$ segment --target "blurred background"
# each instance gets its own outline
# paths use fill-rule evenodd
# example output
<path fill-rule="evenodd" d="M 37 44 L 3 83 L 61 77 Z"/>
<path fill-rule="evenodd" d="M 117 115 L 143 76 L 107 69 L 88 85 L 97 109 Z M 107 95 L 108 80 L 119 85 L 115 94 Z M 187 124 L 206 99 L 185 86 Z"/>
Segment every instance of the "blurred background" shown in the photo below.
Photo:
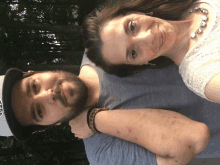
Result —
<path fill-rule="evenodd" d="M 3 75 L 7 69 L 11 67 L 19 68 L 23 70 L 34 69 L 40 70 L 62 68 L 72 71 L 72 70 L 76 70 L 81 61 L 84 50 L 80 33 L 81 25 L 84 17 L 100 4 L 104 2 L 104 0 L 9 0 L 0 2 L 0 43 L 1 47 L 0 56 L 0 71 Z"/>
<path fill-rule="evenodd" d="M 0 54 L 0 74 L 3 75 L 8 68 L 18 68 L 24 71 L 31 70 L 42 70 L 61 69 L 78 74 L 80 65 L 84 50 L 80 33 L 81 25 L 84 17 L 100 4 L 103 3 L 103 0 L 5 0 L 0 1 L 0 45 L 1 49 Z M 81 165 L 87 165 L 88 161 L 85 152 L 82 140 L 75 138 L 68 125 L 64 126 L 62 125 L 33 135 L 33 136 L 24 143 L 20 143 L 12 137 L 0 137 L 0 165 L 40 165 L 45 164 L 62 165 L 66 164 Z"/>

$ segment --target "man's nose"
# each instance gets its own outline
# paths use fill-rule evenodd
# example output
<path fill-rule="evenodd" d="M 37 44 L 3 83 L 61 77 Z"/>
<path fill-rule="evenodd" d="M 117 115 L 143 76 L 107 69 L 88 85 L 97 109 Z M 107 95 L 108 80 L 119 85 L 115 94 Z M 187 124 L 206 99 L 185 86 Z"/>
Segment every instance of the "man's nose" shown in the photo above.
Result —
<path fill-rule="evenodd" d="M 40 97 L 41 100 L 42 98 L 42 101 L 46 101 L 50 103 L 54 103 L 55 101 L 55 95 L 53 90 L 51 89 L 50 89 L 43 91 L 43 92 Z"/>

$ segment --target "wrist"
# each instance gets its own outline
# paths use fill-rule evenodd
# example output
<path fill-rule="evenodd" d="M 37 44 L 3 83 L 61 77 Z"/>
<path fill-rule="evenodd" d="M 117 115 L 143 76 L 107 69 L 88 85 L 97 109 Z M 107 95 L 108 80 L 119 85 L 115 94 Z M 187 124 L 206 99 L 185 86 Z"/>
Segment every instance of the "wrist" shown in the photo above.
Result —
<path fill-rule="evenodd" d="M 107 112 L 109 111 L 102 111 L 98 113 L 97 112 L 94 122 L 96 128 L 99 132 L 106 133 L 104 132 L 105 130 L 104 131 L 103 127 L 105 123 L 102 123 L 106 121 L 105 117 L 106 113 Z"/>
<path fill-rule="evenodd" d="M 92 108 L 88 111 L 87 116 L 87 122 L 88 126 L 93 133 L 95 133 L 100 134 L 101 132 L 97 130 L 95 122 L 95 118 L 98 116 L 96 115 L 102 111 L 104 111 L 107 109 L 101 108 Z"/>
<path fill-rule="evenodd" d="M 87 116 L 87 122 L 88 126 L 91 130 L 93 133 L 99 133 L 97 134 L 102 133 L 100 132 L 96 129 L 95 122 L 95 117 L 97 114 L 98 113 L 101 111 L 105 111 L 107 110 L 106 108 L 106 104 L 110 99 L 114 99 L 115 98 L 111 98 L 109 99 L 105 102 L 105 103 L 103 108 L 92 108 L 88 111 Z M 121 99 L 117 99 L 115 100 L 119 100 Z M 123 108 L 124 107 L 120 108 L 123 109 Z"/>

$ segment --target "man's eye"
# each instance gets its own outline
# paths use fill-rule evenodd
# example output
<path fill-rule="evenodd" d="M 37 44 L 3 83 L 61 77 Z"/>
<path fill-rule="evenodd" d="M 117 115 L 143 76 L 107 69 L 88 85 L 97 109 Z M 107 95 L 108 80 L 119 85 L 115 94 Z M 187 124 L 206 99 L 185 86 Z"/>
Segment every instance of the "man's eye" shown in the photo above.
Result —
<path fill-rule="evenodd" d="M 37 85 L 35 79 L 33 82 L 33 87 L 32 87 L 35 94 L 37 93 Z"/>
<path fill-rule="evenodd" d="M 137 53 L 135 49 L 132 49 L 131 54 L 131 56 L 134 60 L 137 56 Z"/>
<path fill-rule="evenodd" d="M 136 29 L 136 26 L 133 21 L 130 21 L 129 24 L 129 28 L 132 33 L 134 33 Z"/>

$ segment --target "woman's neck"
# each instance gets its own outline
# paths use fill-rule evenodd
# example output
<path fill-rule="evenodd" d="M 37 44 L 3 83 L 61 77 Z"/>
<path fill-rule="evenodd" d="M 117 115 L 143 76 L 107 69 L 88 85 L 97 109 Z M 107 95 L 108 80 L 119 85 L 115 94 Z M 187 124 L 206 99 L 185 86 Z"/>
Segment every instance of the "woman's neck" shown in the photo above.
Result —
<path fill-rule="evenodd" d="M 165 56 L 171 59 L 176 65 L 180 64 L 185 55 L 189 50 L 189 40 L 191 32 L 191 29 L 193 25 L 193 20 L 184 20 L 182 21 L 173 21 L 171 22 L 173 25 L 177 35 L 177 37 L 175 41 L 175 43 L 172 47 L 164 56 Z"/>
<path fill-rule="evenodd" d="M 172 48 L 170 49 L 169 53 L 165 53 L 167 54 L 163 55 L 169 58 L 178 66 L 179 66 L 187 53 L 204 35 L 209 27 L 211 20 L 212 7 L 209 5 L 205 3 L 198 3 L 189 8 L 191 9 L 195 7 L 202 7 L 207 8 L 209 12 L 208 16 L 209 18 L 207 22 L 208 27 L 207 25 L 203 30 L 203 34 L 202 32 L 199 36 L 198 34 L 195 39 L 191 39 L 190 37 L 192 33 L 196 31 L 200 25 L 202 18 L 203 13 L 199 11 L 191 13 L 192 14 L 187 14 L 188 12 L 187 10 L 185 15 L 184 13 L 185 16 L 183 16 L 182 21 L 171 21 L 176 31 L 177 35 L 176 41 Z"/>

